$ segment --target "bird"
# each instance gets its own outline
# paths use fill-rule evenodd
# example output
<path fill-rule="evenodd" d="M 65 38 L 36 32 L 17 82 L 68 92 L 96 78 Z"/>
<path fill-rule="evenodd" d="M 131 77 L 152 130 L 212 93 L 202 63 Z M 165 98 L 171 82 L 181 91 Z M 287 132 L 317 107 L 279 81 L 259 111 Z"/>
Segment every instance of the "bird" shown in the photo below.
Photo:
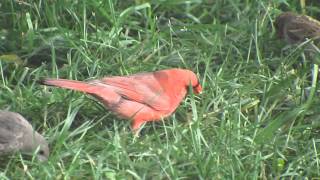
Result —
<path fill-rule="evenodd" d="M 274 23 L 276 31 L 277 34 L 279 38 L 284 39 L 286 43 L 290 44 L 294 44 L 301 43 L 309 39 L 314 40 L 317 44 L 319 43 L 320 31 L 320 22 L 317 20 L 312 18 L 312 17 L 305 15 L 299 15 L 292 12 L 285 12 L 277 16 L 277 17 Z"/>
<path fill-rule="evenodd" d="M 129 75 L 127 76 L 112 76 L 99 79 L 90 80 L 85 82 L 81 81 L 62 79 L 45 78 L 40 80 L 41 84 L 79 91 L 90 94 L 102 102 L 106 108 L 114 112 L 120 117 L 131 120 L 131 128 L 133 132 L 138 133 L 142 125 L 147 122 L 160 120 L 169 116 L 174 112 L 186 95 L 189 87 L 192 87 L 193 93 L 198 94 L 202 92 L 202 87 L 195 73 L 186 69 L 173 68 L 151 72 L 147 72 Z"/>
<path fill-rule="evenodd" d="M 49 154 L 49 149 L 48 144 L 44 137 L 34 130 L 30 123 L 20 114 L 18 113 L 4 110 L 0 110 L 0 156 L 11 154 L 19 151 L 23 154 L 27 154 L 32 155 L 37 149 L 37 158 L 41 161 L 47 161 Z"/>
<path fill-rule="evenodd" d="M 298 45 L 303 44 L 304 48 L 302 54 L 305 58 L 303 59 L 310 59 L 313 64 L 318 65 L 320 64 L 320 52 L 319 48 L 320 42 L 320 22 L 312 17 L 305 15 L 301 15 L 291 12 L 285 12 L 276 17 L 274 24 L 277 35 L 280 39 L 282 39 L 289 45 Z M 311 87 L 305 88 L 306 96 L 309 96 L 310 88 Z M 306 46 L 303 42 L 307 42 Z"/>

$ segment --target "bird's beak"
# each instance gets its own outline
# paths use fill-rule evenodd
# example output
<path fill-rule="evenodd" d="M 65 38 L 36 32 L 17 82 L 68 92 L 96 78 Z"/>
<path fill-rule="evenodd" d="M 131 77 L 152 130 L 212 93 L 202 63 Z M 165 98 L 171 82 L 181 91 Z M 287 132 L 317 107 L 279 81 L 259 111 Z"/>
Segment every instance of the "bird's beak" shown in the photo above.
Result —
<path fill-rule="evenodd" d="M 40 162 L 44 162 L 48 160 L 49 159 L 45 156 L 41 155 L 37 155 L 37 157 Z"/>

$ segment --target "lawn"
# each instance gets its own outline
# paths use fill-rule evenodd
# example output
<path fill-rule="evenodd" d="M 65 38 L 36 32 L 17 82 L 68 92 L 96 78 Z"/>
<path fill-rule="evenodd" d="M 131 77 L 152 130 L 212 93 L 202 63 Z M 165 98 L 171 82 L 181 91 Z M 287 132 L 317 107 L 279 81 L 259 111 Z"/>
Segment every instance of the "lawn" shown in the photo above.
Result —
<path fill-rule="evenodd" d="M 320 176 L 320 135 L 320 102 L 317 83 L 318 69 L 307 56 L 303 56 L 303 49 L 288 45 L 277 38 L 273 22 L 282 11 L 290 11 L 307 14 L 315 18 L 320 17 L 320 3 L 316 1 L 306 0 L 305 5 L 299 1 L 281 0 L 263 0 L 259 1 L 239 0 L 139 0 L 131 1 L 109 0 L 44 0 L 5 0 L 0 2 L 0 91 L 0 109 L 8 109 L 22 114 L 49 141 L 51 153 L 48 162 L 39 162 L 34 158 L 26 157 L 17 153 L 1 161 L 0 179 L 196 179 L 244 179 L 315 178 Z M 190 69 L 198 75 L 203 87 L 203 93 L 199 95 L 188 95 L 173 115 L 159 122 L 145 124 L 139 139 L 130 132 L 130 121 L 119 118 L 106 109 L 94 98 L 79 92 L 40 85 L 38 81 L 44 77 L 86 80 L 115 75 L 127 75 L 176 67 Z"/>

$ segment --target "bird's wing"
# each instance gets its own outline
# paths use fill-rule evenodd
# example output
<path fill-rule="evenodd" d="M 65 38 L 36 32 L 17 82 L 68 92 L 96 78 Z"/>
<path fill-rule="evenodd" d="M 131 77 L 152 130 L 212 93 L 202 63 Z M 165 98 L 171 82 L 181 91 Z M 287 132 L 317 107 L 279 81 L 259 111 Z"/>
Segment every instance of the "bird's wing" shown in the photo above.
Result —
<path fill-rule="evenodd" d="M 15 150 L 18 150 L 21 145 L 21 144 L 18 139 L 20 138 L 18 137 L 22 137 L 22 133 L 20 132 L 14 132 L 10 131 L 7 129 L 0 127 L 0 154 L 5 154 Z"/>
<path fill-rule="evenodd" d="M 18 139 L 22 138 L 26 127 L 29 125 L 28 123 L 20 114 L 12 112 L 0 110 L 0 153 L 6 152 L 7 151 L 9 152 L 13 150 L 17 150 L 21 145 L 21 143 Z"/>
<path fill-rule="evenodd" d="M 16 140 L 16 135 L 14 135 L 14 133 L 10 131 L 7 130 L 7 129 L 0 127 L 0 144 L 6 144 Z"/>
<path fill-rule="evenodd" d="M 170 104 L 170 97 L 166 93 L 164 88 L 159 82 L 153 75 L 153 73 L 142 73 L 138 74 L 129 76 L 119 77 L 117 76 L 104 78 L 98 81 L 91 81 L 90 84 L 95 84 L 100 86 L 104 86 L 107 88 L 113 89 L 116 93 L 120 94 L 123 98 L 141 103 L 151 107 L 152 108 L 159 111 L 167 111 L 171 109 Z"/>
<path fill-rule="evenodd" d="M 11 132 L 22 132 L 26 129 L 30 128 L 32 129 L 31 125 L 29 124 L 27 120 L 26 120 L 19 114 L 14 112 L 4 111 L 0 110 L 0 120 L 1 128 Z"/>
<path fill-rule="evenodd" d="M 295 18 L 290 24 L 289 22 L 287 26 L 288 32 L 288 36 L 292 39 L 296 41 L 304 41 L 307 39 L 305 38 L 314 39 L 318 39 L 320 35 L 320 24 L 309 18 L 304 16 L 302 16 Z"/>

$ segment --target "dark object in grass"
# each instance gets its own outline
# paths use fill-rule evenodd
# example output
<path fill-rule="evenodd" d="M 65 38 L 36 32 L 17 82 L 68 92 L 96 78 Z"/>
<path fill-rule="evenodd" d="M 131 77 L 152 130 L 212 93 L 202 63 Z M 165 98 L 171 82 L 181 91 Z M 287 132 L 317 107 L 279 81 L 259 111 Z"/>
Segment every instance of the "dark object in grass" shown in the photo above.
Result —
<path fill-rule="evenodd" d="M 63 65 L 68 63 L 67 60 L 67 54 L 70 49 L 71 49 L 70 45 L 66 39 L 60 36 L 56 36 L 44 41 L 43 39 L 43 42 L 41 46 L 35 49 L 34 49 L 32 53 L 26 57 L 27 59 L 27 66 L 36 67 L 40 66 L 43 64 L 52 65 L 53 61 L 53 56 L 54 58 L 54 63 L 58 66 L 56 67 L 61 68 Z"/>
<path fill-rule="evenodd" d="M 46 161 L 49 155 L 49 151 L 48 144 L 42 135 L 35 131 L 34 130 L 29 122 L 23 117 L 18 113 L 0 110 L 0 155 L 6 155 L 14 153 L 18 151 L 24 154 L 32 154 L 39 148 L 37 156 L 40 161 Z"/>

